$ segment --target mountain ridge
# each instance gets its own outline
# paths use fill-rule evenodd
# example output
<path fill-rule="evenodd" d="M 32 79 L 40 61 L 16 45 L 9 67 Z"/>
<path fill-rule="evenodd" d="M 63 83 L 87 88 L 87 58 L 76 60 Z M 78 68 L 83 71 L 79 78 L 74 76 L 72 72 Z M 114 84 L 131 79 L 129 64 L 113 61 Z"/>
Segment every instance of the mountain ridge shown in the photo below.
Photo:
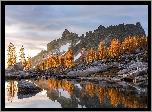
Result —
<path fill-rule="evenodd" d="M 74 54 L 74 56 L 76 56 L 81 52 L 81 48 L 85 47 L 87 51 L 88 50 L 92 47 L 93 49 L 97 50 L 98 46 L 100 42 L 100 41 L 104 41 L 103 42 L 106 47 L 109 46 L 110 43 L 113 38 L 117 38 L 122 42 L 124 39 L 125 38 L 129 36 L 133 37 L 137 35 L 144 36 L 142 35 L 146 36 L 145 32 L 140 23 L 141 22 L 137 22 L 134 26 L 134 24 L 126 24 L 112 25 L 105 27 L 101 25 L 99 25 L 99 27 L 93 31 L 90 31 L 86 32 L 86 35 L 83 34 L 80 36 L 76 33 L 71 32 L 67 29 L 64 30 L 62 34 L 62 37 L 54 40 L 48 43 L 47 46 L 47 50 L 42 51 L 38 54 L 32 58 L 32 63 L 35 64 L 35 59 L 36 61 L 39 57 L 40 61 L 42 56 L 44 53 L 46 58 L 48 52 L 50 51 L 56 54 L 61 55 L 65 53 L 67 51 L 71 48 L 73 50 Z M 66 49 L 66 51 L 62 52 L 61 51 L 61 47 L 64 46 L 63 50 L 64 49 Z M 65 46 L 67 45 L 68 43 L 68 46 Z M 68 50 L 67 48 L 68 47 Z"/>

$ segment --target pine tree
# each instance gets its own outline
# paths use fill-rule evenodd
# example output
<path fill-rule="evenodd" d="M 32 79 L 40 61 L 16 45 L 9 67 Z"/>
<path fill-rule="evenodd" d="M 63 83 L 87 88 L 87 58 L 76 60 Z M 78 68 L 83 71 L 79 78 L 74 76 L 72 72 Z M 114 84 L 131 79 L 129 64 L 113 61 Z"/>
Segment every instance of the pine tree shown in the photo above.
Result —
<path fill-rule="evenodd" d="M 134 52 L 137 47 L 138 49 L 139 44 L 138 40 L 140 39 L 136 38 L 131 38 L 130 36 L 126 38 L 125 38 L 123 42 L 122 43 L 123 48 L 123 52 L 126 51 L 130 52 L 129 53 L 129 55 Z"/>
<path fill-rule="evenodd" d="M 16 47 L 14 47 L 13 50 L 13 64 L 16 64 L 17 59 L 16 50 L 15 51 Z"/>
<path fill-rule="evenodd" d="M 138 34 L 138 36 L 136 36 L 137 44 L 137 48 L 140 48 L 142 46 L 140 45 L 141 41 L 140 42 L 141 38 Z"/>
<path fill-rule="evenodd" d="M 8 100 L 11 104 L 12 102 L 12 100 L 17 92 L 17 86 L 15 82 L 8 82 L 7 85 L 8 83 L 6 90 L 7 90 Z"/>
<path fill-rule="evenodd" d="M 87 52 L 85 48 L 82 48 L 81 53 L 81 62 L 83 63 L 87 61 Z"/>
<path fill-rule="evenodd" d="M 131 39 L 130 35 L 128 39 L 129 41 L 129 56 L 131 52 L 132 54 L 135 50 L 134 41 L 132 37 Z"/>
<path fill-rule="evenodd" d="M 111 103 L 114 107 L 117 107 L 120 102 L 120 98 L 118 97 L 119 95 L 119 93 L 117 89 L 112 88 L 109 92 L 108 97 L 109 95 L 109 99 Z"/>
<path fill-rule="evenodd" d="M 146 37 L 142 36 L 141 39 L 141 47 L 143 50 L 147 50 L 146 49 L 147 44 Z"/>
<path fill-rule="evenodd" d="M 108 49 L 108 53 L 113 59 L 114 57 L 118 58 L 121 52 L 120 53 L 121 49 L 121 44 L 119 40 L 117 39 L 113 39 L 111 42 L 111 43 Z"/>
<path fill-rule="evenodd" d="M 59 56 L 57 54 L 56 56 L 56 66 L 57 68 L 60 64 Z"/>
<path fill-rule="evenodd" d="M 97 88 L 98 93 L 97 94 L 99 98 L 100 102 L 100 104 L 102 104 L 105 96 L 104 95 L 104 88 L 100 86 L 98 87 Z"/>
<path fill-rule="evenodd" d="M 39 72 L 41 71 L 40 63 L 38 61 L 36 64 L 36 71 Z"/>
<path fill-rule="evenodd" d="M 48 54 L 46 61 L 46 69 L 50 68 L 50 64 L 51 56 Z"/>
<path fill-rule="evenodd" d="M 109 59 L 110 57 L 110 49 L 109 51 L 110 45 L 108 48 L 107 46 L 106 53 L 106 58 Z"/>
<path fill-rule="evenodd" d="M 60 65 L 63 66 L 64 66 L 65 62 L 65 60 L 64 56 L 60 56 Z"/>
<path fill-rule="evenodd" d="M 96 57 L 96 52 L 92 49 L 94 48 L 91 48 L 88 54 L 87 59 L 89 61 L 94 61 Z"/>
<path fill-rule="evenodd" d="M 133 37 L 133 42 L 134 50 L 138 49 L 137 48 L 138 42 L 137 43 L 137 38 L 135 37 Z"/>
<path fill-rule="evenodd" d="M 46 61 L 46 69 L 50 68 L 51 66 L 51 58 L 53 55 L 53 53 L 49 51 Z"/>
<path fill-rule="evenodd" d="M 31 56 L 26 57 L 28 58 L 26 68 L 26 70 L 28 70 L 32 68 L 31 60 Z"/>
<path fill-rule="evenodd" d="M 148 49 L 148 36 L 146 36 L 146 45 L 145 46 L 147 51 Z"/>
<path fill-rule="evenodd" d="M 10 42 L 9 46 L 8 47 L 8 51 L 7 49 L 8 53 L 7 56 L 8 54 L 8 61 L 7 64 L 8 62 L 8 67 L 9 67 L 15 64 L 16 62 L 16 51 L 14 45 Z"/>
<path fill-rule="evenodd" d="M 71 49 L 66 53 L 65 58 L 65 63 L 67 68 L 72 68 L 74 65 L 74 58 L 72 49 Z"/>
<path fill-rule="evenodd" d="M 23 44 L 22 46 L 19 53 L 21 55 L 19 57 L 21 58 L 18 60 L 21 60 L 23 66 L 26 67 L 27 63 L 25 57 L 24 49 Z"/>
<path fill-rule="evenodd" d="M 45 68 L 44 56 L 44 53 L 42 56 L 42 70 L 46 69 Z"/>
<path fill-rule="evenodd" d="M 99 45 L 98 52 L 98 59 L 100 60 L 105 58 L 106 56 L 106 50 L 104 46 L 102 40 Z"/>
<path fill-rule="evenodd" d="M 51 58 L 50 65 L 51 63 L 51 67 L 57 67 L 57 60 L 56 62 L 57 58 L 56 56 L 52 56 Z"/>

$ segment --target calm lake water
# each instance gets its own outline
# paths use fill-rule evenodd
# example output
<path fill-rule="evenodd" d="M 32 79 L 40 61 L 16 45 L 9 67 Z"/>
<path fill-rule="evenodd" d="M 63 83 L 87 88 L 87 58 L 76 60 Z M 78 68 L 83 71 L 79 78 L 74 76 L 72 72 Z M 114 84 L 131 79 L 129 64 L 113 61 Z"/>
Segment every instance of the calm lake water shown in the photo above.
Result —
<path fill-rule="evenodd" d="M 41 78 L 37 80 L 34 80 L 30 79 L 25 81 L 33 82 L 36 85 L 42 89 L 42 91 L 38 93 L 25 93 L 20 94 L 18 93 L 18 89 L 17 87 L 18 81 L 6 82 L 5 85 L 5 108 L 147 108 L 148 106 L 147 101 L 148 103 L 147 94 L 146 92 L 144 96 L 138 97 L 134 94 L 126 94 L 121 91 L 121 88 L 104 87 L 95 85 L 91 83 L 87 82 L 74 84 L 74 81 L 69 81 L 65 79 L 62 80 L 50 79 Z"/>

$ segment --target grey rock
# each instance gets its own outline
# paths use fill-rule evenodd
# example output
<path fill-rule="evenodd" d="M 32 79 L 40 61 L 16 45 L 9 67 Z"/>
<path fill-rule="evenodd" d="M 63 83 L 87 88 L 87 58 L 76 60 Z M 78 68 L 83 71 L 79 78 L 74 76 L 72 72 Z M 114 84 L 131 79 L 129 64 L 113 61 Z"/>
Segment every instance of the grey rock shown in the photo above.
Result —
<path fill-rule="evenodd" d="M 5 68 L 5 73 L 12 73 L 20 71 L 23 71 L 23 67 L 24 68 L 22 64 L 20 62 L 18 63 L 17 63 L 6 69 Z"/>
<path fill-rule="evenodd" d="M 22 80 L 20 81 L 18 81 L 18 85 L 17 85 L 19 89 L 23 89 L 20 91 L 29 90 L 31 89 L 32 91 L 37 90 L 42 90 L 34 84 L 30 82 Z"/>
<path fill-rule="evenodd" d="M 134 52 L 139 53 L 141 52 L 139 48 L 137 49 L 136 50 L 136 51 Z"/>

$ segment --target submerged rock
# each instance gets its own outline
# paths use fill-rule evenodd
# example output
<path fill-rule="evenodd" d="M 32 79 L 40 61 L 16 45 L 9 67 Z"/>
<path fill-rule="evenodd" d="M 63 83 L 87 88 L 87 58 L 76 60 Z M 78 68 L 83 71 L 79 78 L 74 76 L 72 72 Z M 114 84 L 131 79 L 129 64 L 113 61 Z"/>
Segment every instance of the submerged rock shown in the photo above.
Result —
<path fill-rule="evenodd" d="M 43 90 L 42 89 L 38 87 L 34 84 L 30 82 L 23 80 L 19 81 L 18 82 L 18 86 L 17 84 L 18 88 L 18 92 L 17 95 L 19 99 L 28 98 L 34 96 L 39 92 Z"/>
<path fill-rule="evenodd" d="M 36 85 L 32 83 L 27 81 L 21 80 L 22 81 L 18 81 L 18 86 L 17 84 L 18 88 L 18 91 L 26 91 L 24 92 L 31 91 L 29 92 L 37 91 L 41 91 L 41 88 L 37 87 Z"/>
<path fill-rule="evenodd" d="M 39 92 L 37 91 L 32 91 L 32 93 L 28 91 L 22 92 L 24 91 L 18 91 L 17 95 L 18 97 L 18 99 L 28 98 L 34 96 Z"/>

